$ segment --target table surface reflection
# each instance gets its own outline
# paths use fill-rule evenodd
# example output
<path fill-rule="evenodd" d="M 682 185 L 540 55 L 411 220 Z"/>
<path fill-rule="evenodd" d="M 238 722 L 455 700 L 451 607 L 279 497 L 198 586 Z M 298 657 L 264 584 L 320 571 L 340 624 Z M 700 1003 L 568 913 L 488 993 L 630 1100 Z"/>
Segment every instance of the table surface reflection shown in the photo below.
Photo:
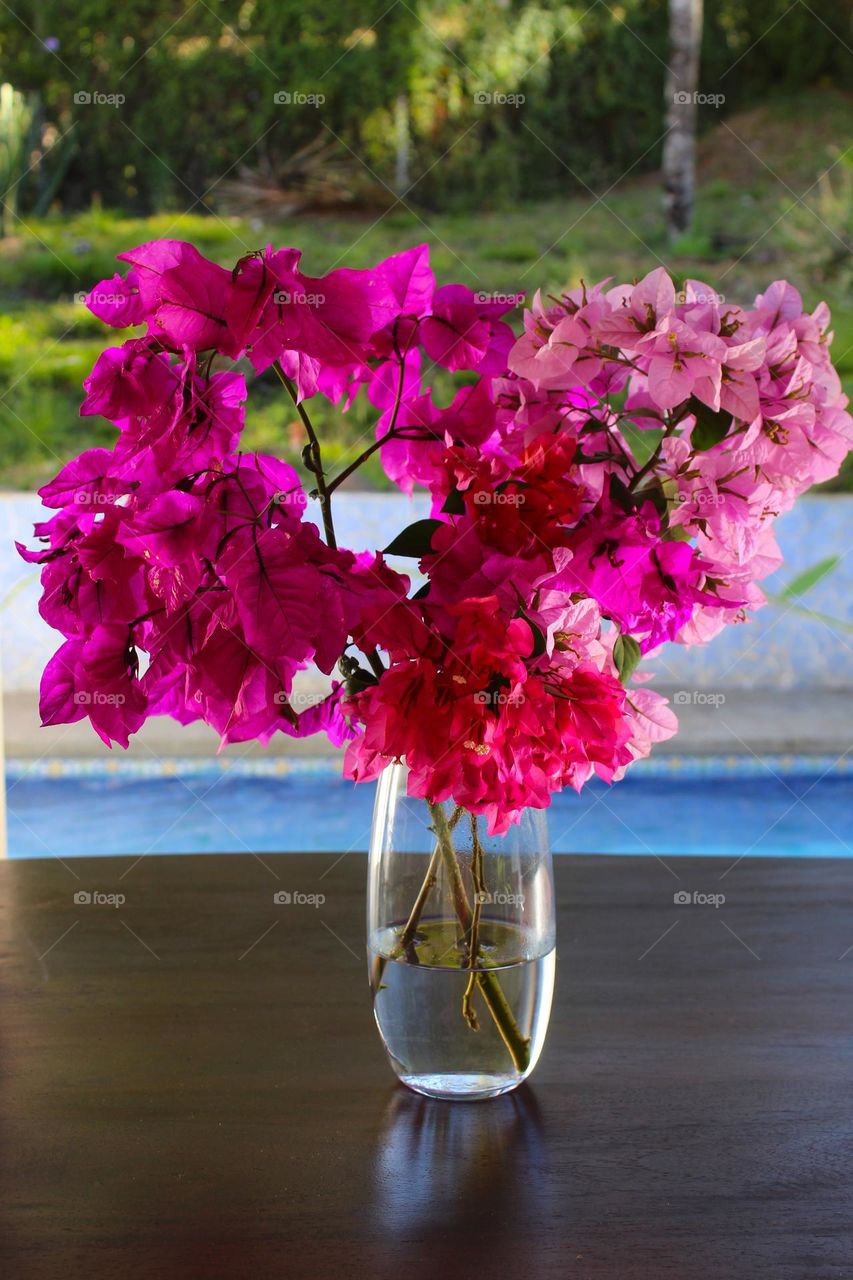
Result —
<path fill-rule="evenodd" d="M 533 1081 L 512 1095 L 480 1105 L 431 1103 L 396 1086 L 372 1023 L 363 950 L 364 857 L 352 854 L 160 857 L 0 863 L 0 992 L 2 1025 L 0 1256 L 9 1277 L 293 1277 L 297 1280 L 564 1277 L 814 1280 L 853 1273 L 853 1221 L 851 996 L 853 992 L 853 863 L 809 860 L 579 857 L 557 859 L 559 927 L 557 998 L 548 1043 Z M 276 904 L 281 891 L 326 896 L 321 906 Z M 716 907 L 694 895 L 725 895 Z"/>

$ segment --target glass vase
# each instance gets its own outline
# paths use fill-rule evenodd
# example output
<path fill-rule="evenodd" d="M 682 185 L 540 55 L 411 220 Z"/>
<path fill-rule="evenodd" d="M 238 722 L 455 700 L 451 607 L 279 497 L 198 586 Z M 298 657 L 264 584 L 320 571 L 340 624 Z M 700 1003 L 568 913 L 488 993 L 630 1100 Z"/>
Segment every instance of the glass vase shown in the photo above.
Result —
<path fill-rule="evenodd" d="M 368 963 L 375 1018 L 391 1064 L 400 1081 L 415 1091 L 435 1098 L 473 1100 L 495 1097 L 517 1087 L 533 1070 L 542 1051 L 551 1009 L 555 969 L 555 922 L 553 872 L 545 811 L 529 810 L 502 836 L 488 837 L 485 820 L 449 802 L 434 804 L 408 796 L 406 766 L 394 764 L 380 778 L 375 805 L 368 874 Z"/>

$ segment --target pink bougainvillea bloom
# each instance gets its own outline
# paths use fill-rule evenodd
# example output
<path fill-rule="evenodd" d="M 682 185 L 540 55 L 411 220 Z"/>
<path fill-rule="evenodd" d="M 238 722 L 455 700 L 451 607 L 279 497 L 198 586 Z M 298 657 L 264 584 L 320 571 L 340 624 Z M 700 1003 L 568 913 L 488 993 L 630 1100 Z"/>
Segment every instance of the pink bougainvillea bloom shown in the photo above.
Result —
<path fill-rule="evenodd" d="M 42 682 L 41 708 L 42 724 L 72 723 L 87 714 L 94 729 L 108 746 L 115 742 L 126 748 L 129 744 L 129 735 L 137 731 L 145 719 L 146 699 L 136 679 L 137 656 L 129 642 L 128 628 L 119 625 L 105 626 L 98 625 L 86 639 L 73 639 L 66 642 L 48 664 Z"/>
<path fill-rule="evenodd" d="M 102 448 L 94 448 L 86 451 L 64 466 L 56 477 L 41 488 L 38 493 L 46 507 L 61 508 L 76 504 L 78 515 L 88 508 L 93 510 L 115 500 L 126 492 L 126 484 L 118 477 L 110 475 L 114 459 L 112 451 Z"/>
<path fill-rule="evenodd" d="M 324 698 L 298 714 L 294 723 L 283 721 L 281 728 L 286 735 L 299 738 L 308 737 L 320 732 L 325 733 L 334 747 L 340 747 L 356 736 L 356 731 L 344 715 L 342 708 L 345 687 L 339 682 L 333 682 L 331 692 Z"/>
<path fill-rule="evenodd" d="M 631 754 L 632 760 L 647 758 L 656 744 L 669 739 L 678 732 L 678 720 L 664 696 L 651 689 L 630 687 L 626 695 L 625 704 L 625 714 L 631 734 L 626 745 Z M 614 781 L 624 776 L 627 767 L 623 766 L 617 771 Z"/>
<path fill-rule="evenodd" d="M 645 652 L 672 638 L 689 619 L 696 603 L 715 603 L 701 588 L 704 577 L 703 564 L 692 546 L 683 542 L 662 540 L 659 516 L 650 502 L 630 516 L 606 500 L 584 523 L 569 543 L 573 558 L 548 582 L 552 589 L 586 592 L 596 600 L 603 615 L 616 621 L 622 631 L 636 636 Z"/>
<path fill-rule="evenodd" d="M 157 240 L 117 256 L 131 265 L 137 282 L 141 304 L 151 332 L 175 350 L 216 348 L 227 339 L 228 330 L 226 317 L 231 281 L 231 273 L 206 259 L 193 245 L 181 241 Z"/>
<path fill-rule="evenodd" d="M 251 253 L 239 260 L 231 273 L 226 310 L 227 335 L 218 348 L 234 358 L 247 351 L 257 369 L 267 367 L 255 348 L 262 348 L 264 339 L 274 326 L 269 305 L 273 294 L 282 290 L 291 290 L 296 287 L 298 265 L 301 255 L 300 251 L 293 249 L 273 250 L 271 245 L 262 252 Z"/>
<path fill-rule="evenodd" d="M 424 657 L 392 666 L 377 683 L 348 701 L 348 711 L 365 728 L 347 749 L 346 772 L 358 780 L 376 776 L 389 761 L 405 757 L 410 769 L 410 794 L 435 801 L 449 798 L 486 817 L 490 834 L 502 832 L 528 806 L 544 807 L 563 785 L 581 786 L 594 771 L 606 777 L 631 759 L 627 744 L 630 734 L 621 714 L 626 692 L 612 676 L 583 664 L 570 671 L 529 668 L 534 641 L 529 625 L 521 619 L 504 622 L 494 599 L 467 600 L 452 611 L 458 621 L 454 641 L 440 662 Z"/>
<path fill-rule="evenodd" d="M 100 415 L 116 426 L 114 447 L 87 449 L 40 492 L 52 515 L 36 524 L 37 549 L 20 553 L 42 570 L 41 614 L 66 640 L 45 671 L 40 702 L 45 724 L 89 718 L 104 741 L 124 744 L 151 714 L 211 724 L 224 744 L 324 732 L 346 752 L 348 775 L 368 779 L 395 759 L 407 760 L 411 795 L 463 804 L 497 833 L 564 787 L 581 788 L 593 775 L 610 782 L 676 729 L 675 717 L 641 670 L 630 675 L 631 635 L 647 657 L 664 641 L 701 644 L 766 603 L 758 583 L 781 563 L 774 523 L 811 484 L 836 474 L 853 441 L 848 402 L 829 355 L 830 315 L 824 304 L 807 314 L 795 288 L 777 281 L 750 308 L 729 304 L 704 283 L 688 280 L 680 291 L 662 268 L 634 284 L 581 286 L 546 304 L 537 293 L 519 338 L 502 318 L 521 297 L 475 294 L 463 285 L 436 285 L 425 244 L 395 254 L 369 269 L 306 275 L 298 249 L 266 249 L 246 255 L 228 272 L 182 242 L 159 239 L 120 256 L 130 268 L 87 294 L 91 310 L 114 328 L 147 324 L 147 333 L 103 352 L 85 383 L 84 415 Z M 274 366 L 300 408 L 285 410 L 284 423 L 314 436 L 305 402 L 321 395 L 344 411 L 360 395 L 371 418 L 370 438 L 388 475 L 405 493 L 427 490 L 432 514 L 395 547 L 418 556 L 423 582 L 416 589 L 377 552 L 356 553 L 335 545 L 327 509 L 323 535 L 305 516 L 313 496 L 350 473 L 347 465 L 319 474 L 314 443 L 303 454 L 310 495 L 284 459 L 245 452 L 242 441 L 248 387 L 242 370 L 222 363 L 245 357 L 259 375 Z M 338 663 L 348 682 L 300 713 L 293 704 L 294 679 L 311 664 L 330 675 Z M 433 394 L 423 354 L 453 373 L 470 373 L 447 393 Z"/>
<path fill-rule="evenodd" d="M 602 360 L 591 348 L 591 333 L 588 325 L 581 316 L 575 314 L 562 317 L 550 328 L 541 318 L 527 328 L 525 335 L 514 345 L 509 356 L 509 368 L 521 377 L 528 379 L 539 391 L 578 385 L 588 386 L 601 369 Z"/>
<path fill-rule="evenodd" d="M 81 416 L 100 415 L 114 422 L 133 416 L 143 417 L 152 413 L 173 395 L 179 386 L 180 376 L 171 368 L 168 355 L 160 351 L 156 340 L 148 339 L 127 341 L 122 347 L 106 349 L 98 358 L 91 374 L 84 380 L 85 398 L 80 409 Z"/>
<path fill-rule="evenodd" d="M 380 452 L 384 469 L 389 477 L 406 493 L 411 495 L 416 484 L 429 485 L 441 472 L 441 465 L 445 452 L 445 446 L 441 432 L 438 428 L 439 410 L 433 405 L 430 393 L 411 397 L 403 401 L 396 413 L 392 408 L 387 409 L 376 426 L 377 439 L 383 440 L 387 436 L 391 418 L 395 417 L 397 436 L 383 444 Z"/>
<path fill-rule="evenodd" d="M 714 410 L 720 407 L 721 364 L 726 354 L 726 345 L 721 339 L 705 332 L 693 330 L 677 318 L 670 317 L 666 322 L 666 328 L 649 344 L 648 391 L 654 403 L 662 410 L 672 410 L 694 393 Z"/>
<path fill-rule="evenodd" d="M 449 370 L 471 369 L 487 375 L 502 373 L 506 366 L 506 356 L 514 340 L 512 328 L 498 319 L 518 305 L 524 295 L 501 298 L 492 298 L 475 294 L 464 285 L 446 285 L 436 290 L 433 300 L 431 314 L 421 322 L 420 339 L 429 358 Z"/>
<path fill-rule="evenodd" d="M 595 394 L 599 389 L 595 382 L 604 371 L 608 381 L 626 377 L 612 361 L 606 369 L 598 335 L 601 324 L 609 316 L 608 305 L 601 294 L 601 286 L 597 285 L 590 290 L 585 289 L 564 295 L 561 305 L 545 308 L 539 293 L 535 295 L 532 308 L 524 316 L 525 333 L 512 348 L 508 360 L 509 368 L 521 378 L 529 380 L 536 389 L 542 391 L 562 389 L 571 392 L 587 387 Z"/>
<path fill-rule="evenodd" d="M 608 310 L 596 325 L 596 337 L 607 344 L 631 352 L 644 350 L 658 333 L 662 332 L 665 324 L 675 311 L 676 297 L 673 281 L 664 268 L 657 268 L 636 284 L 615 286 L 605 294 Z"/>
<path fill-rule="evenodd" d="M 85 304 L 94 315 L 112 327 L 121 329 L 142 324 L 149 314 L 140 295 L 137 276 L 134 271 L 129 271 L 125 278 L 118 274 L 97 284 L 84 298 Z"/>
<path fill-rule="evenodd" d="M 379 354 L 405 353 L 412 345 L 419 320 L 430 312 L 436 287 L 435 278 L 429 263 L 429 245 L 422 244 L 388 258 L 378 264 L 373 273 L 374 283 L 384 285 L 383 289 L 377 288 L 376 320 L 384 322 L 377 323 L 372 338 L 372 346 Z"/>

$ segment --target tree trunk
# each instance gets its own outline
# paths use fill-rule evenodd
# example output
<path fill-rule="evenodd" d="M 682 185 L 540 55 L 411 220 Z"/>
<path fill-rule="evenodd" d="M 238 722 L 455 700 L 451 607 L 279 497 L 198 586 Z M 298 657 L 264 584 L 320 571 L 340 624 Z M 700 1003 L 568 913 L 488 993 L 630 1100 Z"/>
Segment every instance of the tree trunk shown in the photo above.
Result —
<path fill-rule="evenodd" d="M 667 134 L 664 143 L 663 156 L 664 206 L 668 233 L 671 239 L 685 232 L 690 226 L 694 207 L 697 93 L 702 27 L 703 0 L 669 0 L 670 53 L 665 92 Z"/>
<path fill-rule="evenodd" d="M 408 99 L 405 94 L 400 94 L 396 100 L 394 116 L 395 126 L 395 190 L 398 195 L 404 195 L 410 187 L 410 132 Z"/>

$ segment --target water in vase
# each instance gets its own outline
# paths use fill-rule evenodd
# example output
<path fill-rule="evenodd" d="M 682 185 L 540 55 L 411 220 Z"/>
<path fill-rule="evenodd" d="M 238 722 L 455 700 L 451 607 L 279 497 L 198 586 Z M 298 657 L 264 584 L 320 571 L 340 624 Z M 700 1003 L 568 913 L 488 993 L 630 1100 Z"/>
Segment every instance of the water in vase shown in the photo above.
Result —
<path fill-rule="evenodd" d="M 454 919 L 423 919 L 408 949 L 401 954 L 399 926 L 376 930 L 369 940 L 375 1017 L 398 1078 L 412 1089 L 434 1097 L 475 1099 L 492 1097 L 514 1088 L 533 1070 L 542 1048 L 550 1014 L 555 970 L 554 945 L 537 955 L 537 938 L 515 924 L 485 919 L 481 922 L 477 966 L 469 970 L 465 937 Z"/>

